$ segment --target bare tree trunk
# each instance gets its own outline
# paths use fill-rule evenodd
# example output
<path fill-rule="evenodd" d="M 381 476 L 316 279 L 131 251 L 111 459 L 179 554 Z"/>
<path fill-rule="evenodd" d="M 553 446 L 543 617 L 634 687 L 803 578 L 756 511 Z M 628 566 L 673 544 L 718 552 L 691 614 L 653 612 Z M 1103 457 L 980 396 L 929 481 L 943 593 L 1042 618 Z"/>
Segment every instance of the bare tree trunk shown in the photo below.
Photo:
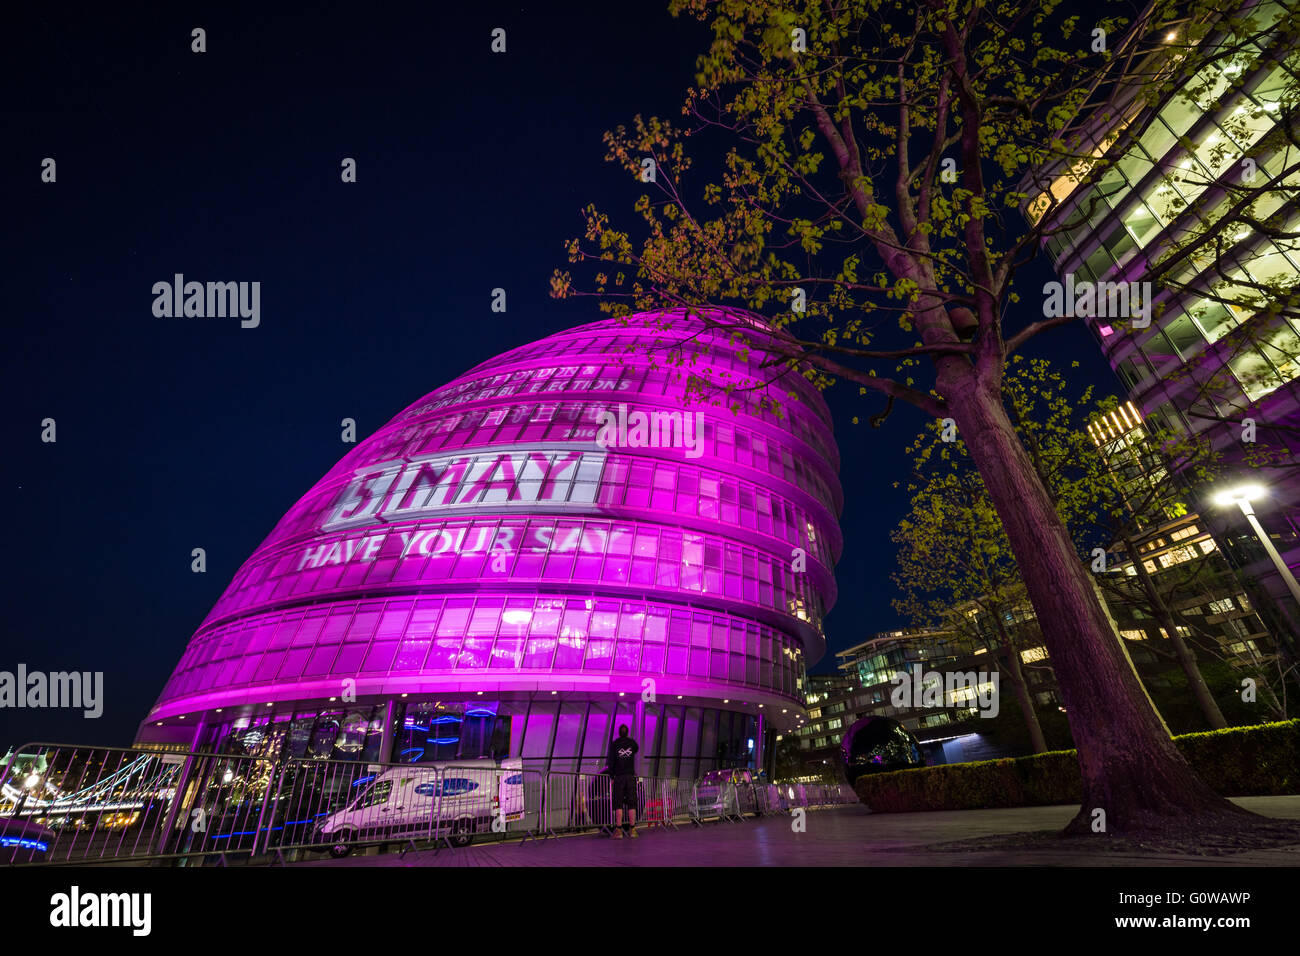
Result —
<path fill-rule="evenodd" d="M 1019 645 L 1007 632 L 998 611 L 994 610 L 994 616 L 997 620 L 997 627 L 1002 639 L 1002 646 L 1007 655 L 1007 669 L 1028 732 L 1034 753 L 1046 753 L 1047 749 L 1045 738 L 1028 687 L 1021 664 Z"/>
<path fill-rule="evenodd" d="M 1225 728 L 1227 723 L 1207 686 L 1196 662 L 1194 654 L 1183 639 L 1170 610 L 1155 586 L 1132 539 L 1126 536 L 1124 543 L 1157 621 L 1168 636 L 1177 658 L 1200 709 L 1213 730 Z"/>
<path fill-rule="evenodd" d="M 1048 748 L 1021 665 L 1018 652 L 1013 649 L 1009 666 L 1012 682 L 1025 724 L 1029 732 L 1031 743 L 1034 753 L 1046 753 Z"/>
<path fill-rule="evenodd" d="M 1246 814 L 1201 782 L 1183 758 L 1141 684 L 1093 583 L 1008 417 L 997 386 L 981 385 L 974 367 L 956 368 L 950 364 L 940 379 L 940 391 L 949 401 L 949 408 L 1003 522 L 1045 640 L 1078 753 L 1082 782 L 1082 808 L 1065 832 L 1087 833 L 1104 827 L 1107 832 L 1158 828 L 1196 816 L 1203 818 Z"/>

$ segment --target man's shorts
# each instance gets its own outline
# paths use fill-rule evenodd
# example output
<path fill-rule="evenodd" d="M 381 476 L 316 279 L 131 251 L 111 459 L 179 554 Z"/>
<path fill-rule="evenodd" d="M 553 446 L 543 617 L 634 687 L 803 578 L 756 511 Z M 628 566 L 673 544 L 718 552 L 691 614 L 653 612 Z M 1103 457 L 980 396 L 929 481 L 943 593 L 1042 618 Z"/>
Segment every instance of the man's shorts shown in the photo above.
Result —
<path fill-rule="evenodd" d="M 635 810 L 637 806 L 637 795 L 636 778 L 633 774 L 613 777 L 613 806 L 615 810 L 624 809 Z"/>

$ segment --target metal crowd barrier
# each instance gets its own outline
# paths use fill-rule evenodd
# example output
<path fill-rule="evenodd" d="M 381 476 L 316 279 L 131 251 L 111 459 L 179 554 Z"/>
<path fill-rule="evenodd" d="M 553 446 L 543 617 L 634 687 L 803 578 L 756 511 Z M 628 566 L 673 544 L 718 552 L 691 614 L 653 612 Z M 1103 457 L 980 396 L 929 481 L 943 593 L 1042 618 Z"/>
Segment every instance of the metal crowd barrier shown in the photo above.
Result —
<path fill-rule="evenodd" d="M 694 785 L 691 817 L 698 825 L 709 819 L 736 821 L 742 819 L 737 785 L 730 782 L 721 783 L 699 782 Z"/>
<path fill-rule="evenodd" d="M 250 850 L 265 791 L 276 775 L 274 762 L 256 757 L 162 752 L 124 748 L 34 743 L 12 753 L 0 783 L 0 862 L 85 863 L 211 856 Z"/>
<path fill-rule="evenodd" d="M 428 765 L 292 759 L 284 764 L 270 808 L 263 851 L 280 854 L 289 849 L 325 849 L 335 856 L 344 856 L 359 846 L 398 843 L 409 849 L 422 840 L 451 847 L 468 845 L 478 835 L 493 834 L 500 838 L 537 827 L 538 803 L 535 797 L 529 810 L 529 793 L 541 795 L 540 774 L 523 770 L 517 762 Z"/>
<path fill-rule="evenodd" d="M 643 816 L 638 816 L 638 823 L 644 823 L 647 827 L 673 829 L 690 822 L 694 781 L 673 778 L 646 778 L 647 797 Z"/>
<path fill-rule="evenodd" d="M 596 828 L 607 829 L 613 822 L 612 801 L 612 778 L 601 774 L 551 772 L 546 775 L 545 782 L 542 832 L 551 836 L 562 831 Z"/>
<path fill-rule="evenodd" d="M 476 839 L 546 839 L 562 832 L 611 831 L 614 826 L 613 779 L 606 774 L 527 771 L 519 760 L 428 765 L 293 758 L 277 762 L 260 757 L 37 743 L 15 752 L 0 777 L 0 863 L 154 862 L 199 865 L 269 857 L 277 861 L 316 851 L 342 856 L 360 847 L 397 844 L 406 850 L 428 842 L 437 848 L 465 846 Z M 666 828 L 790 811 L 794 808 L 858 802 L 847 786 L 783 784 L 639 777 L 636 787 L 637 827 Z"/>

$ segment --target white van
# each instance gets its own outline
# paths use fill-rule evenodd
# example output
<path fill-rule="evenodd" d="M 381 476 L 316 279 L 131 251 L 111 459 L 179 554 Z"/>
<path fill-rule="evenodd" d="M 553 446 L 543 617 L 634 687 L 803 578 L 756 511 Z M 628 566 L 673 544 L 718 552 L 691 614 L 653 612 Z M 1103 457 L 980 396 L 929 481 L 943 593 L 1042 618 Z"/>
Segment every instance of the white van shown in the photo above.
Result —
<path fill-rule="evenodd" d="M 493 762 L 424 764 L 389 768 L 378 774 L 347 806 L 321 820 L 317 827 L 320 840 L 331 843 L 330 853 L 337 857 L 346 856 L 357 842 L 375 842 L 391 837 L 417 837 L 422 833 L 436 836 L 450 833 L 453 846 L 468 846 L 476 832 L 491 830 L 493 820 L 516 821 L 524 816 L 523 766 L 520 758 L 509 758 L 498 765 Z"/>

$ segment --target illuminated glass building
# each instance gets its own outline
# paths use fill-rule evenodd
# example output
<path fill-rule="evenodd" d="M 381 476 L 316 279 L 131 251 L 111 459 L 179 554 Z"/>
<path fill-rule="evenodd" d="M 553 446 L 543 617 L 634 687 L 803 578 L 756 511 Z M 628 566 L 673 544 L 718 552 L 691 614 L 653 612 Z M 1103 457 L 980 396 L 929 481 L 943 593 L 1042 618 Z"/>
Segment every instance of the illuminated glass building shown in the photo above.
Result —
<path fill-rule="evenodd" d="M 1120 92 L 1103 109 L 1092 112 L 1077 129 L 1084 137 L 1079 152 L 1116 159 L 1093 179 L 1064 164 L 1035 176 L 1027 212 L 1033 221 L 1046 217 L 1046 249 L 1067 283 L 1141 283 L 1161 260 L 1207 224 L 1223 223 L 1231 208 L 1284 233 L 1295 230 L 1300 217 L 1294 198 L 1300 153 L 1279 128 L 1279 119 L 1295 108 L 1297 52 L 1276 30 L 1183 82 L 1153 106 Z M 1145 329 L 1121 316 L 1084 318 L 1143 419 L 1163 432 L 1205 434 L 1230 461 L 1243 459 L 1243 427 L 1256 428 L 1254 439 L 1296 460 L 1300 451 L 1300 321 L 1267 315 L 1262 299 L 1249 303 L 1251 283 L 1276 288 L 1300 281 L 1300 243 L 1240 224 L 1234 212 L 1231 226 L 1198 252 L 1187 256 L 1155 289 L 1151 322 Z M 1216 533 L 1237 564 L 1268 593 L 1282 616 L 1297 614 L 1281 580 L 1239 515 L 1202 507 L 1202 514 L 1220 524 Z M 1300 568 L 1300 474 L 1292 467 L 1271 476 L 1270 500 L 1258 506 L 1260 519 L 1291 569 Z M 1187 26 L 1176 22 L 1153 31 L 1150 55 L 1133 68 L 1136 76 L 1177 68 L 1175 50 Z M 1283 9 L 1277 2 L 1245 4 L 1260 27 L 1275 24 Z"/>
<path fill-rule="evenodd" d="M 1265 622 L 1243 587 L 1203 517 L 1180 502 L 1184 485 L 1170 480 L 1167 469 L 1136 408 L 1128 402 L 1089 423 L 1088 430 L 1133 519 L 1131 542 L 1134 554 L 1123 540 L 1111 543 L 1120 558 L 1100 580 L 1109 609 L 1121 636 L 1134 643 L 1128 649 L 1146 681 L 1168 681 L 1151 673 L 1162 657 L 1143 646 L 1146 641 L 1158 647 L 1164 640 L 1163 629 L 1140 582 L 1137 560 L 1172 613 L 1189 625 L 1174 623 L 1201 659 L 1224 660 L 1241 669 L 1246 676 L 1258 676 L 1261 657 L 1279 650 L 1268 631 L 1279 632 L 1277 622 Z"/>
<path fill-rule="evenodd" d="M 825 653 L 821 621 L 836 597 L 832 570 L 840 552 L 838 459 L 825 402 L 806 380 L 791 374 L 767 389 L 782 411 L 761 408 L 756 391 L 743 409 L 687 403 L 681 373 L 641 346 L 670 334 L 696 362 L 722 377 L 758 370 L 729 340 L 677 315 L 671 333 L 651 332 L 648 318 L 598 321 L 506 352 L 420 399 L 352 450 L 294 505 L 239 571 L 193 637 L 137 737 L 140 742 L 268 754 L 419 761 L 511 754 L 533 769 L 599 770 L 616 725 L 626 721 L 641 744 L 641 773 L 690 776 L 720 766 L 763 766 L 775 736 L 801 719 L 805 668 Z"/>

